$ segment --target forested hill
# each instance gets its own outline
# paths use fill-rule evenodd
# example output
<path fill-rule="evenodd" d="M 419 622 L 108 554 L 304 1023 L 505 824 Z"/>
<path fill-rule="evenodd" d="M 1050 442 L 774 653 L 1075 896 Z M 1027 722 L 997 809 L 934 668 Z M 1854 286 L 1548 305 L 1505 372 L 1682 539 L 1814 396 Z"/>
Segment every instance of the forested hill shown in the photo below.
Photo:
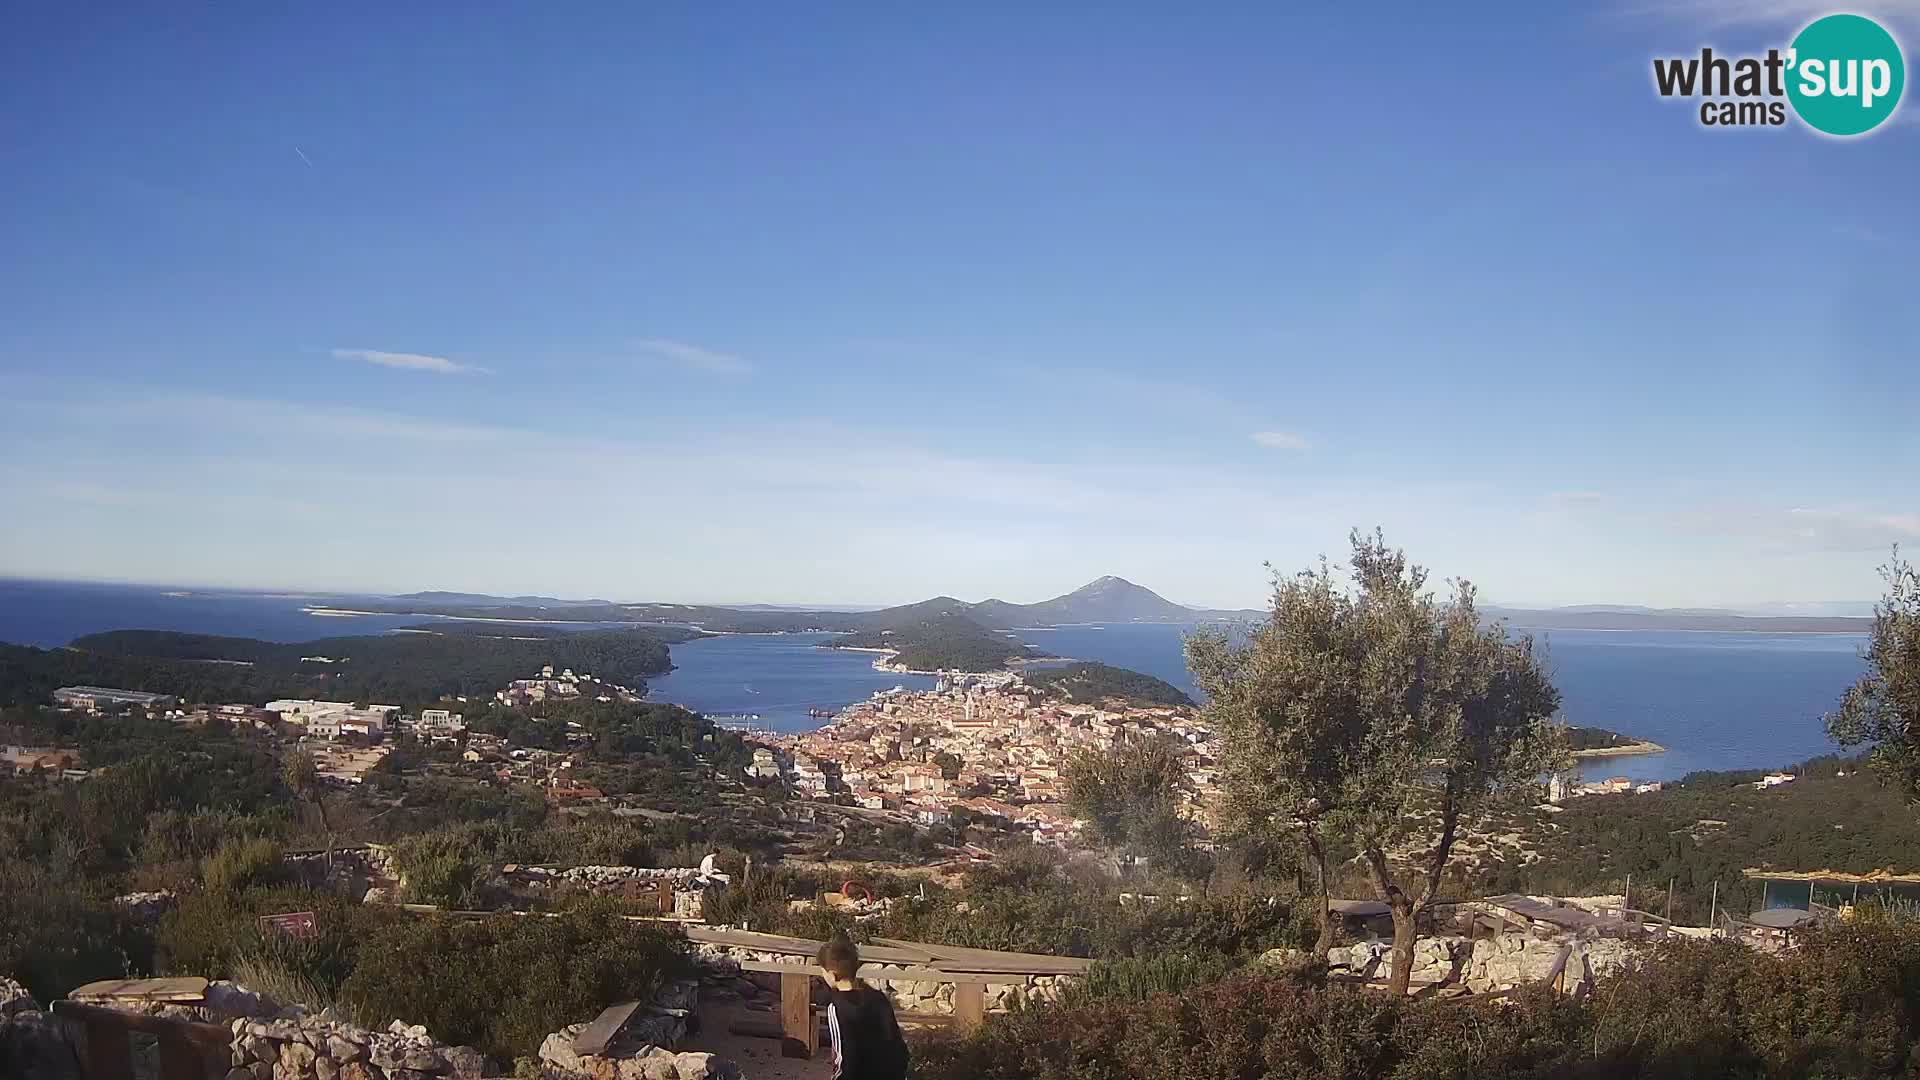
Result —
<path fill-rule="evenodd" d="M 538 634 L 463 626 L 456 630 L 329 638 L 291 644 L 241 638 L 142 630 L 115 631 L 81 637 L 62 650 L 0 645 L 0 705 L 44 702 L 55 687 L 78 684 L 102 685 L 177 695 L 185 700 L 260 703 L 279 697 L 315 697 L 412 705 L 454 694 L 483 695 L 550 664 L 638 689 L 647 677 L 670 671 L 669 640 L 686 640 L 691 634 L 647 629 Z"/>
<path fill-rule="evenodd" d="M 1149 707 L 1192 707 L 1195 703 L 1188 695 L 1170 683 L 1145 673 L 1095 662 L 1079 662 L 1056 667 L 1039 667 L 1030 669 L 1023 674 L 1027 683 L 1076 703 L 1089 704 L 1116 701 L 1127 705 Z"/>
<path fill-rule="evenodd" d="M 946 596 L 872 611 L 849 611 L 747 608 L 659 603 L 624 603 L 548 601 L 544 598 L 492 598 L 469 594 L 424 593 L 401 597 L 342 599 L 341 603 L 357 610 L 536 622 L 630 622 L 651 625 L 696 626 L 711 632 L 877 632 L 945 614 L 961 615 L 988 629 L 1087 623 L 1152 622 L 1184 623 L 1222 619 L 1237 620 L 1259 617 L 1258 611 L 1209 611 L 1170 602 L 1147 588 L 1118 577 L 1104 576 L 1061 596 L 1027 605 L 994 599 L 973 603 Z"/>
<path fill-rule="evenodd" d="M 1082 623 L 1241 623 L 1265 619 L 1264 609 L 1218 610 L 1192 607 L 1170 601 L 1147 588 L 1119 577 L 1107 576 L 1051 599 L 1025 604 L 992 599 L 972 603 L 946 596 L 868 612 L 646 603 L 569 602 L 540 597 L 493 598 L 472 594 L 425 593 L 383 598 L 338 598 L 340 605 L 360 610 L 502 620 L 533 624 L 544 622 L 611 623 L 696 627 L 713 632 L 877 631 L 937 614 L 960 614 L 987 628 L 1002 629 Z M 1872 621 L 1865 617 L 1754 615 L 1712 610 L 1584 607 L 1530 609 L 1487 606 L 1482 614 L 1523 630 L 1736 631 L 1766 633 L 1867 633 Z"/>
<path fill-rule="evenodd" d="M 1570 749 L 1577 751 L 1612 749 L 1644 745 L 1645 741 L 1602 728 L 1576 726 L 1567 729 L 1568 744 Z"/>

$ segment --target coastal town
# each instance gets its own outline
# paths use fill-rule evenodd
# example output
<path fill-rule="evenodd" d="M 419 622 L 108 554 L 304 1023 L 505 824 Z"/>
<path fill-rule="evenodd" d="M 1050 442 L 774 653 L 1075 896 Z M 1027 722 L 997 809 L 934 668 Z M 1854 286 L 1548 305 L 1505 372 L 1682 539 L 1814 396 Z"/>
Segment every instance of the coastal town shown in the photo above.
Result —
<path fill-rule="evenodd" d="M 1150 738 L 1171 740 L 1187 765 L 1182 807 L 1204 836 L 1219 760 L 1218 740 L 1188 706 L 1137 706 L 1112 699 L 1093 704 L 1062 700 L 1014 673 L 942 674 L 930 691 L 891 688 L 844 709 L 818 730 L 797 734 L 755 732 L 753 760 L 738 781 L 782 786 L 796 796 L 854 807 L 874 818 L 926 826 L 948 822 L 959 811 L 980 824 L 1027 831 L 1036 842 L 1065 844 L 1079 829 L 1065 805 L 1061 771 L 1076 753 L 1105 751 L 1124 740 Z M 136 708 L 178 725 L 217 723 L 254 726 L 310 753 L 321 778 L 357 786 L 389 755 L 398 736 L 455 751 L 466 765 L 485 766 L 497 783 L 534 785 L 554 804 L 592 805 L 610 802 L 602 792 L 576 779 L 579 754 L 592 738 L 571 723 L 565 748 L 517 746 L 508 737 L 469 729 L 462 712 L 431 707 L 410 715 L 395 705 L 309 699 L 279 699 L 255 705 L 181 706 L 171 698 L 103 687 L 72 687 L 55 694 L 56 705 L 81 711 Z M 545 702 L 582 699 L 641 701 L 634 690 L 549 666 L 498 689 L 494 703 L 537 713 Z M 19 771 L 65 767 L 70 780 L 85 777 L 71 766 L 77 755 L 50 748 L 9 748 L 8 764 Z"/>
<path fill-rule="evenodd" d="M 798 797 L 860 809 L 876 819 L 930 827 L 956 819 L 1028 833 L 1035 842 L 1066 846 L 1082 829 L 1066 806 L 1062 771 L 1075 754 L 1104 752 L 1129 739 L 1163 739 L 1176 746 L 1185 767 L 1181 806 L 1203 845 L 1214 827 L 1220 747 L 1216 734 L 1187 706 L 1131 704 L 1111 697 L 1096 704 L 1063 700 L 1013 672 L 963 673 L 940 674 L 931 690 L 887 689 L 832 715 L 822 727 L 802 734 L 752 730 L 753 758 L 740 781 L 782 786 Z M 76 685 L 54 692 L 55 706 L 85 712 L 134 707 L 180 725 L 235 724 L 277 734 L 310 753 L 323 780 L 358 786 L 392 752 L 395 735 L 456 752 L 465 765 L 482 767 L 496 783 L 535 786 L 551 804 L 584 808 L 617 802 L 579 778 L 575 768 L 592 737 L 570 722 L 565 748 L 519 746 L 506 736 L 469 730 L 461 712 L 429 707 L 410 715 L 394 705 L 306 699 L 185 707 L 164 694 Z M 491 703 L 536 712 L 548 701 L 641 702 L 642 692 L 548 665 L 495 691 Z M 1650 794 L 1665 785 L 1614 777 L 1585 782 L 1570 772 L 1548 778 L 1546 809 L 1586 796 Z M 0 764 L 16 774 L 44 770 L 67 780 L 85 779 L 76 753 L 60 747 L 0 747 Z M 1633 743 L 1619 749 L 1580 753 L 1581 758 L 1659 751 L 1654 744 Z M 1762 789 L 1792 782 L 1792 773 L 1773 773 L 1754 784 Z"/>
<path fill-rule="evenodd" d="M 930 691 L 889 690 L 851 707 L 816 732 L 768 737 L 769 748 L 757 752 L 754 768 L 761 776 L 789 775 L 797 793 L 827 799 L 842 793 L 867 810 L 897 814 L 923 825 L 944 822 L 957 810 L 985 820 L 1029 829 L 1037 842 L 1064 843 L 1078 828 L 1064 805 L 1061 771 L 1074 753 L 1112 749 L 1116 742 L 1134 738 L 1167 738 L 1181 745 L 1189 782 L 1181 791 L 1186 811 L 1195 822 L 1205 824 L 1219 760 L 1218 738 L 1186 708 L 1074 703 L 1052 699 L 1014 673 L 942 675 Z"/>

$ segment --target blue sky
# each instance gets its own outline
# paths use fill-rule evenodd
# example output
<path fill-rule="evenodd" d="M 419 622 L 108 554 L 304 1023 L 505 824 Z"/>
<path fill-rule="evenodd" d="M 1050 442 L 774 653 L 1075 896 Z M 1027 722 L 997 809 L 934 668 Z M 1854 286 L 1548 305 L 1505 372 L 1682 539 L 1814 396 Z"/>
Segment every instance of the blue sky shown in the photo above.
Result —
<path fill-rule="evenodd" d="M 382 5 L 308 5 L 303 13 L 13 9 L 0 36 L 0 492 L 0 574 L 250 586 L 467 590 L 690 601 L 896 602 L 938 593 L 1032 601 L 1114 572 L 1188 603 L 1260 603 L 1267 561 L 1293 569 L 1375 523 L 1439 574 L 1471 576 L 1496 601 L 1716 605 L 1872 598 L 1890 544 L 1920 544 L 1920 375 L 1913 260 L 1920 224 L 1920 108 L 1909 102 L 1884 131 L 1845 143 L 1790 129 L 1717 133 L 1651 90 L 1650 57 L 1782 45 L 1820 6 L 1789 0 L 1691 0 L 1667 5 L 1330 5 L 1321 13 L 1122 4 L 1054 13 L 991 3 L 915 19 L 893 6 L 576 5 L 407 16 Z M 1920 2 L 1857 9 L 1920 42 Z"/>

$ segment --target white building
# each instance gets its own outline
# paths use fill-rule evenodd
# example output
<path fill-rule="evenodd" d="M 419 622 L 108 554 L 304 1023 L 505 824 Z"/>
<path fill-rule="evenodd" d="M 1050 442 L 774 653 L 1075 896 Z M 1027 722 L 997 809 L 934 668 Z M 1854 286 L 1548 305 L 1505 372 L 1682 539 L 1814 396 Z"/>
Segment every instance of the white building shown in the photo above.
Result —
<path fill-rule="evenodd" d="M 384 729 L 389 716 L 398 711 L 399 706 L 374 704 L 360 710 L 351 702 L 330 701 L 309 699 L 283 699 L 269 702 L 265 707 L 267 711 L 279 714 L 283 721 L 306 723 L 312 718 L 330 716 L 373 723 Z"/>
<path fill-rule="evenodd" d="M 781 774 L 779 762 L 772 751 L 763 747 L 754 749 L 752 762 L 746 769 L 747 775 L 756 779 L 777 779 Z"/>
<path fill-rule="evenodd" d="M 425 709 L 420 712 L 416 727 L 422 734 L 433 735 L 451 735 L 464 730 L 463 715 L 443 709 Z"/>

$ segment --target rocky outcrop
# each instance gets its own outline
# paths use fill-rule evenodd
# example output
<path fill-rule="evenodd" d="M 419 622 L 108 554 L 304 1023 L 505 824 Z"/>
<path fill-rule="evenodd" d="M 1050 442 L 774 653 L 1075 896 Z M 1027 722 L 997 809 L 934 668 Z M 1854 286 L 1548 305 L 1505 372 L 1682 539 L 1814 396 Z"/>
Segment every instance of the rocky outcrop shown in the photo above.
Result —
<path fill-rule="evenodd" d="M 0 976 L 0 1020 L 5 1020 L 20 1012 L 32 1011 L 36 1012 L 40 1011 L 39 1003 L 21 984 L 9 978 Z"/>
<path fill-rule="evenodd" d="M 139 923 L 148 924 L 155 922 L 178 906 L 178 895 L 171 889 L 149 892 L 136 892 L 116 897 L 113 902 L 127 918 Z"/>
<path fill-rule="evenodd" d="M 63 1026 L 42 1010 L 38 1001 L 20 984 L 0 975 L 0 1076 L 13 1080 L 80 1080 L 80 1064 L 77 1052 L 69 1041 Z"/>
<path fill-rule="evenodd" d="M 675 1052 L 673 1048 L 687 1035 L 696 1014 L 701 985 L 691 980 L 671 984 L 650 1004 L 637 1012 L 599 1054 L 579 1055 L 573 1043 L 589 1024 L 574 1024 L 548 1035 L 537 1052 L 541 1068 L 548 1080 L 738 1080 L 741 1072 L 733 1062 L 706 1052 Z"/>
<path fill-rule="evenodd" d="M 735 1063 L 707 1052 L 676 1052 L 661 1046 L 624 1039 L 610 1046 L 601 1055 L 579 1055 L 573 1049 L 573 1041 L 587 1025 L 575 1024 L 548 1035 L 539 1052 L 541 1067 L 550 1080 L 739 1080 L 741 1072 Z"/>

